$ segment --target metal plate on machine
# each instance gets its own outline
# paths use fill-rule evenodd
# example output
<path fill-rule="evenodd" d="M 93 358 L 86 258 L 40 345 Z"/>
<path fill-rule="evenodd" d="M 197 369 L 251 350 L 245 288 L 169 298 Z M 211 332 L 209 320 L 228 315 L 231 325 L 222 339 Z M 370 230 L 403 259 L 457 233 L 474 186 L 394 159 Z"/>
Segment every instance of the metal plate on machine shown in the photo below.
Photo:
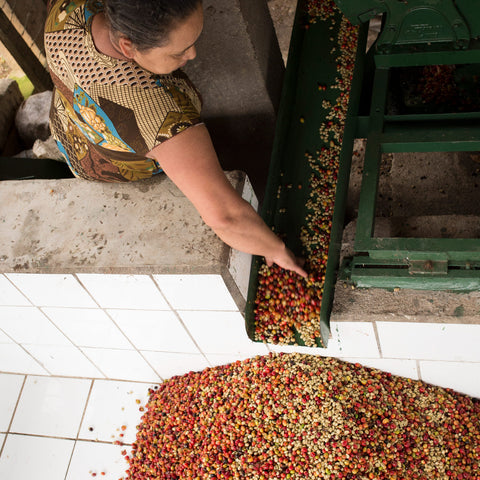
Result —
<path fill-rule="evenodd" d="M 412 275 L 447 275 L 448 271 L 448 260 L 436 261 L 429 259 L 424 260 L 409 260 L 409 273 Z"/>

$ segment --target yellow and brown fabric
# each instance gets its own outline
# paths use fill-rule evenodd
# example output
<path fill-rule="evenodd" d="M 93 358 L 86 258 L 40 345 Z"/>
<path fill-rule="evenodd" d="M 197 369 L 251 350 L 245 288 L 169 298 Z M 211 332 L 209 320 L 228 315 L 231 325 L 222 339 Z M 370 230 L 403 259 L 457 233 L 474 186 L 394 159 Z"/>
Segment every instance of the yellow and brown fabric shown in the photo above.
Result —
<path fill-rule="evenodd" d="M 103 3 L 97 0 L 60 0 L 51 4 L 45 28 L 45 45 L 50 72 L 55 86 L 50 117 L 51 129 L 61 151 L 74 174 L 84 179 L 114 182 L 144 179 L 162 171 L 156 160 L 146 157 L 147 153 L 161 143 L 187 128 L 200 122 L 201 101 L 198 92 L 185 74 L 179 70 L 168 75 L 155 75 L 132 62 L 118 60 L 102 54 L 95 49 L 91 33 L 91 21 L 94 15 L 102 11 Z"/>

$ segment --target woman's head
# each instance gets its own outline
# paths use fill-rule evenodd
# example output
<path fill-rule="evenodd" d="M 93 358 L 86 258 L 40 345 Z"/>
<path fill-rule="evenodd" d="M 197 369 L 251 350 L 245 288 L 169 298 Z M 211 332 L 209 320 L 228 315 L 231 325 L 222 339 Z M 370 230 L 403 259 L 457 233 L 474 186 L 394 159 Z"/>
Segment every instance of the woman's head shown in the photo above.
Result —
<path fill-rule="evenodd" d="M 110 29 L 112 40 L 125 56 L 135 61 L 141 66 L 155 73 L 164 74 L 181 67 L 189 60 L 193 59 L 196 54 L 194 45 L 203 28 L 203 16 L 201 0 L 104 0 L 105 6 L 105 13 Z"/>

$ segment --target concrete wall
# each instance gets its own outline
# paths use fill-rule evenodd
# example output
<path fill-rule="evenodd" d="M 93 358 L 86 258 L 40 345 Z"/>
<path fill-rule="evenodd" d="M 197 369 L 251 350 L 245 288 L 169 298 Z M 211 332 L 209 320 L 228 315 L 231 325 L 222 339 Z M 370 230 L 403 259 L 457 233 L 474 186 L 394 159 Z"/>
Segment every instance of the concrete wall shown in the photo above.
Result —
<path fill-rule="evenodd" d="M 202 115 L 210 132 L 221 163 L 225 170 L 239 169 L 246 172 L 252 181 L 256 193 L 261 197 L 265 187 L 274 135 L 276 117 L 284 74 L 284 65 L 270 14 L 265 0 L 204 0 L 205 26 L 197 46 L 198 56 L 184 68 L 186 72 L 198 87 L 204 100 Z"/>

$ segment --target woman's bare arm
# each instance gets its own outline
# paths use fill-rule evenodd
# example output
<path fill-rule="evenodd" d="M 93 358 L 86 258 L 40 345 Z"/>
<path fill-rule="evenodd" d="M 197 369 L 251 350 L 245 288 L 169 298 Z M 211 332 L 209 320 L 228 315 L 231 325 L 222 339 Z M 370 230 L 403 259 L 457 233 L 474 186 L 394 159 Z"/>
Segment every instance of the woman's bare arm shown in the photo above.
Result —
<path fill-rule="evenodd" d="M 273 263 L 306 277 L 307 275 L 295 257 L 279 238 L 274 234 L 250 205 L 233 188 L 226 177 L 219 163 L 207 129 L 204 125 L 189 128 L 153 149 L 147 156 L 155 158 L 168 176 L 194 205 L 203 219 L 225 243 L 238 250 L 257 255 L 264 256 L 269 266 Z"/>

